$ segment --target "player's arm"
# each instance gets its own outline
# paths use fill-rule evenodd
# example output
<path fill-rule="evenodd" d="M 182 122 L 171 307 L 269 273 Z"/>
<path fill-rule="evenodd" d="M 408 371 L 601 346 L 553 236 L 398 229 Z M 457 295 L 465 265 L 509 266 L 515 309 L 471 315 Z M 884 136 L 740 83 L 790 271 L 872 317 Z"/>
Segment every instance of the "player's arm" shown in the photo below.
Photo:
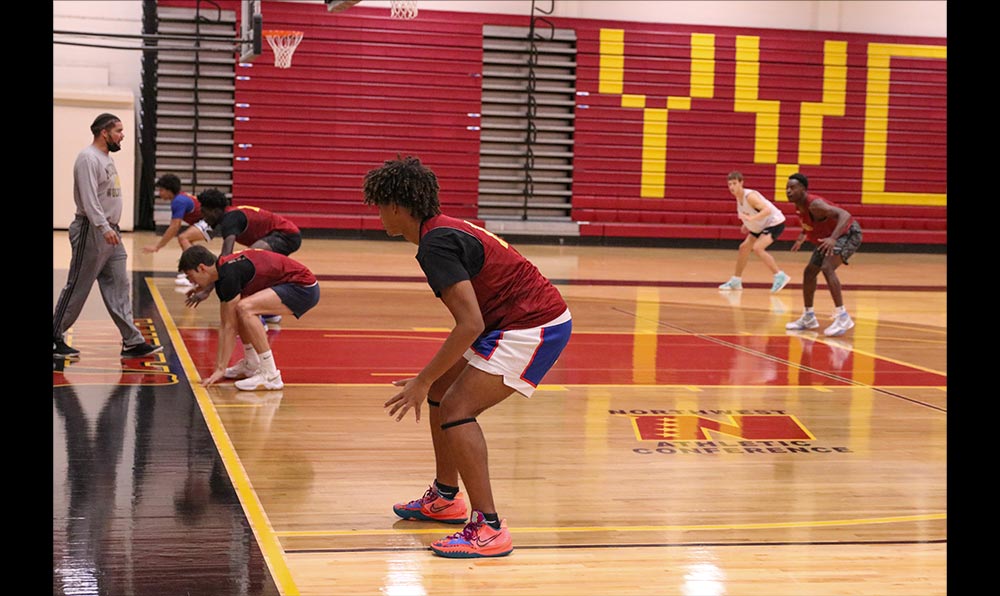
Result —
<path fill-rule="evenodd" d="M 470 280 L 464 280 L 442 290 L 441 295 L 442 300 L 455 319 L 455 325 L 438 351 L 417 377 L 423 383 L 429 386 L 452 367 L 483 331 L 485 326 L 474 289 Z"/>
<path fill-rule="evenodd" d="M 770 215 L 762 195 L 757 191 L 752 191 L 746 196 L 746 200 L 758 213 L 743 220 L 747 223 L 765 219 Z"/>
<path fill-rule="evenodd" d="M 432 384 L 455 364 L 483 331 L 485 326 L 476 296 L 471 281 L 462 280 L 442 290 L 441 295 L 442 300 L 455 319 L 455 325 L 444 342 L 431 360 L 415 378 L 409 380 L 400 392 L 384 405 L 392 407 L 390 415 L 396 414 L 396 421 L 401 420 L 410 408 L 414 409 L 417 422 L 420 418 L 420 407 L 425 399 Z"/>
<path fill-rule="evenodd" d="M 822 219 L 837 218 L 837 224 L 829 237 L 820 239 L 820 243 L 817 249 L 826 255 L 832 255 L 837 239 L 844 233 L 851 217 L 850 213 L 843 209 L 829 204 L 824 201 L 818 199 L 811 202 L 809 208 L 814 218 L 818 220 Z"/>
<path fill-rule="evenodd" d="M 223 238 L 223 244 L 220 252 L 220 256 L 225 256 L 233 253 L 237 236 L 248 230 L 249 221 L 244 213 L 238 209 L 225 212 L 222 216 L 213 226 L 217 236 Z"/>
<path fill-rule="evenodd" d="M 810 211 L 816 220 L 824 220 L 830 218 L 836 218 L 837 224 L 831 234 L 831 238 L 835 239 L 844 233 L 851 217 L 850 213 L 843 209 L 829 204 L 822 200 L 816 199 L 810 205 Z"/>
<path fill-rule="evenodd" d="M 796 209 L 795 213 L 799 218 L 801 227 L 800 232 L 798 236 L 794 242 L 790 250 L 794 252 L 798 251 L 806 240 L 807 238 L 807 231 L 805 225 L 803 225 L 803 219 L 800 212 Z"/>
<path fill-rule="evenodd" d="M 225 236 L 220 254 L 220 256 L 224 256 L 232 254 L 236 241 L 236 234 Z"/>
<path fill-rule="evenodd" d="M 210 376 L 202 381 L 202 385 L 210 385 L 224 378 L 225 370 L 234 351 L 238 328 L 238 317 L 236 308 L 240 300 L 240 296 L 238 295 L 231 300 L 224 302 L 220 302 L 220 324 L 218 341 L 217 358 L 215 368 Z"/>
<path fill-rule="evenodd" d="M 143 250 L 148 253 L 154 253 L 161 249 L 172 239 L 177 235 L 181 228 L 183 221 L 182 219 L 171 219 L 170 223 L 166 229 L 163 235 L 156 244 L 143 247 Z"/>

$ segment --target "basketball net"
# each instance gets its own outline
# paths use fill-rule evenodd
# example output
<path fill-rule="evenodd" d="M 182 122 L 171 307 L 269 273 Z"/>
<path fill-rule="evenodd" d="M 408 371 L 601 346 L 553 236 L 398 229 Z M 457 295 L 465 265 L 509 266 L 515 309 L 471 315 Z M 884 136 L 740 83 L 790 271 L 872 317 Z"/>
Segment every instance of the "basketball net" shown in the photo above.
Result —
<path fill-rule="evenodd" d="M 417 0 L 390 0 L 391 8 L 390 14 L 391 18 L 408 20 L 413 19 L 417 16 L 418 12 Z"/>
<path fill-rule="evenodd" d="M 271 30 L 261 32 L 267 40 L 274 53 L 274 63 L 277 68 L 289 68 L 291 64 L 292 55 L 303 37 L 303 32 L 299 31 L 282 31 Z"/>

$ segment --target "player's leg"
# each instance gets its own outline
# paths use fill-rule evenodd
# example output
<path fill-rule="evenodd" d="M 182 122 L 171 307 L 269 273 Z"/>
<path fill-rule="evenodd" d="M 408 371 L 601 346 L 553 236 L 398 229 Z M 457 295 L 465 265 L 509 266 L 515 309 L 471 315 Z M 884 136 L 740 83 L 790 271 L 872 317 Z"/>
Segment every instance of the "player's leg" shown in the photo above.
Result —
<path fill-rule="evenodd" d="M 543 377 L 554 364 L 568 342 L 572 329 L 571 317 L 568 310 L 545 326 L 521 330 L 497 330 L 480 336 L 464 357 L 470 362 L 451 386 L 441 401 L 440 416 L 445 446 L 451 455 L 468 493 L 472 510 L 469 522 L 463 531 L 431 543 L 431 549 L 440 556 L 458 558 L 491 557 L 505 556 L 513 550 L 512 539 L 505 520 L 501 520 L 494 504 L 488 465 L 487 445 L 477 417 L 516 391 L 529 398 Z"/>
<path fill-rule="evenodd" d="M 823 256 L 817 249 L 812 255 L 809 262 L 806 266 L 803 273 L 803 298 L 804 310 L 802 316 L 795 321 L 786 324 L 786 329 L 791 330 L 801 330 L 814 329 L 820 326 L 815 316 L 814 309 L 814 298 L 817 285 L 818 276 L 822 269 L 823 261 Z"/>
<path fill-rule="evenodd" d="M 773 274 L 777 274 L 780 270 L 776 263 L 775 259 L 767 251 L 773 242 L 772 236 L 768 233 L 761 233 L 759 237 L 755 238 L 752 248 L 752 252 L 764 263 Z"/>
<path fill-rule="evenodd" d="M 249 296 L 242 298 L 236 306 L 238 332 L 244 347 L 244 360 L 226 369 L 226 378 L 235 378 L 237 372 L 245 373 L 253 366 L 254 355 L 259 362 L 253 374 L 242 380 L 236 381 L 235 385 L 237 389 L 250 391 L 257 390 L 277 390 L 283 388 L 283 381 L 268 342 L 267 335 L 260 315 L 264 312 L 268 312 L 292 315 L 292 310 L 282 302 L 281 298 L 274 288 L 266 288 Z M 234 370 L 241 366 L 243 370 Z"/>
<path fill-rule="evenodd" d="M 756 237 L 749 233 L 739 246 L 738 250 L 738 254 L 733 276 L 726 282 L 719 286 L 719 290 L 742 290 L 742 275 L 748 262 L 753 246 Z"/>
<path fill-rule="evenodd" d="M 468 509 L 465 502 L 465 495 L 459 491 L 459 474 L 450 452 L 445 448 L 443 432 L 441 428 L 440 402 L 448 389 L 466 367 L 466 360 L 462 358 L 433 383 L 428 393 L 427 406 L 431 437 L 435 456 L 435 479 L 421 497 L 408 502 L 396 503 L 393 507 L 394 512 L 403 519 L 426 521 L 437 521 L 447 523 L 464 523 L 468 518 Z"/>

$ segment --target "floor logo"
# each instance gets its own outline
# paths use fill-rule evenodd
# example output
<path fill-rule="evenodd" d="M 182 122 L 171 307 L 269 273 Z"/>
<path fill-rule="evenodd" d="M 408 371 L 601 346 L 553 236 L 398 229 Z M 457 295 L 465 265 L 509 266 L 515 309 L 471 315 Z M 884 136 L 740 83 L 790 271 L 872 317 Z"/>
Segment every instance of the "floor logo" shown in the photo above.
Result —
<path fill-rule="evenodd" d="M 820 453 L 843 453 L 852 451 L 846 447 L 815 446 L 816 437 L 793 415 L 783 410 L 668 410 L 645 411 L 641 410 L 611 410 L 611 415 L 629 416 L 636 439 L 640 441 L 657 441 L 655 446 L 634 448 L 633 452 L 639 454 L 694 454 L 707 455 L 725 453 L 757 454 Z"/>
<path fill-rule="evenodd" d="M 633 416 L 632 420 L 638 440 L 696 441 L 722 437 L 752 440 L 811 440 L 816 439 L 794 416 L 782 414 L 766 415 L 729 415 L 722 421 L 695 414 L 662 416 Z"/>

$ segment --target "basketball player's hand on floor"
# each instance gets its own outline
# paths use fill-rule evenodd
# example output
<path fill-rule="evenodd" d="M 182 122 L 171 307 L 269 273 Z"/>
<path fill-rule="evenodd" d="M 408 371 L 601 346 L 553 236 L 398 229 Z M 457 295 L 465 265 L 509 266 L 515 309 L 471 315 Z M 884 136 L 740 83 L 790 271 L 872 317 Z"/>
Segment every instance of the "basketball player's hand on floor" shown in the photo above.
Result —
<path fill-rule="evenodd" d="M 194 308 L 198 306 L 198 304 L 206 299 L 210 293 L 210 289 L 202 289 L 196 286 L 196 287 L 188 291 L 185 303 L 188 307 Z"/>
<path fill-rule="evenodd" d="M 207 386 L 211 385 L 224 378 L 224 370 L 215 369 L 209 377 L 202 380 L 201 383 L 203 386 Z"/>
<path fill-rule="evenodd" d="M 396 421 L 402 420 L 411 407 L 414 409 L 416 421 L 419 422 L 421 406 L 428 394 L 429 386 L 422 383 L 415 377 L 411 378 L 393 381 L 393 385 L 399 387 L 404 387 L 401 391 L 387 401 L 383 407 L 390 407 L 389 416 L 395 416 Z"/>

